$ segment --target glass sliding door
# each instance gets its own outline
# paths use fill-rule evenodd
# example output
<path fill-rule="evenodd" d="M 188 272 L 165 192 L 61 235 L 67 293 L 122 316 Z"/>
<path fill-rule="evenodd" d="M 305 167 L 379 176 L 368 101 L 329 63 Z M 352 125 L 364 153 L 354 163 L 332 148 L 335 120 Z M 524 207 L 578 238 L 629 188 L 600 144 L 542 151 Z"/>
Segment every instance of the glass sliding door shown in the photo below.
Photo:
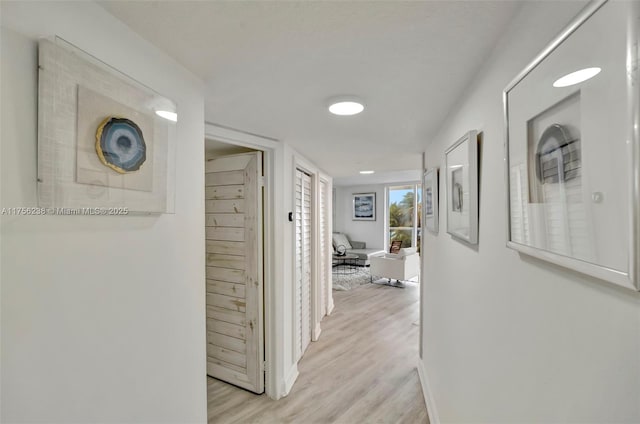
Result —
<path fill-rule="evenodd" d="M 387 232 L 388 236 L 387 245 L 390 246 L 392 241 L 402 240 L 402 247 L 417 247 L 419 252 L 420 245 L 421 219 L 421 184 L 407 184 L 409 185 L 391 186 L 387 188 L 388 192 L 388 213 Z"/>

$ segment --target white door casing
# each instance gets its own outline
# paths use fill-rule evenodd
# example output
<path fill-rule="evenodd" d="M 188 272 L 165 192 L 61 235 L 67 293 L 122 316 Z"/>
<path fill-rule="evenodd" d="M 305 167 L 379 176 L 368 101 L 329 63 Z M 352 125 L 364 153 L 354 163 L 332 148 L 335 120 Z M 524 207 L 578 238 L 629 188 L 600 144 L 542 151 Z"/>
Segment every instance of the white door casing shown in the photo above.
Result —
<path fill-rule="evenodd" d="M 320 258 L 319 276 L 320 288 L 319 292 L 320 313 L 318 317 L 318 323 L 327 313 L 327 285 L 331 283 L 328 279 L 332 277 L 327 273 L 328 249 L 328 212 L 327 208 L 328 204 L 327 199 L 327 182 L 323 180 L 320 180 L 319 207 L 319 242 Z"/>
<path fill-rule="evenodd" d="M 312 310 L 311 303 L 311 291 L 312 287 L 311 280 L 312 271 L 311 266 L 311 233 L 312 223 L 311 176 L 302 171 L 297 169 L 295 181 L 295 229 L 296 233 L 295 254 L 296 314 L 298 318 L 297 329 L 298 338 L 297 357 L 301 357 L 311 341 Z"/>

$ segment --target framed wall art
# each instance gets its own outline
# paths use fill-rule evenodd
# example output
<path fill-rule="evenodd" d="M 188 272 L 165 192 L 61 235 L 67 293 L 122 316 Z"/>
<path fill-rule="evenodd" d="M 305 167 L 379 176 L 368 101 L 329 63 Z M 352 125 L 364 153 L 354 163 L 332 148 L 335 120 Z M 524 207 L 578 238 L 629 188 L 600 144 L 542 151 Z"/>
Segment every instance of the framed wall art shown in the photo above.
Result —
<path fill-rule="evenodd" d="M 597 0 L 590 3 L 504 90 L 506 178 L 507 186 L 508 246 L 523 253 L 638 291 L 638 238 L 640 218 L 638 207 L 640 189 L 638 180 L 633 178 L 639 171 L 638 126 L 640 118 L 640 108 L 637 67 L 627 67 L 637 61 L 639 2 L 618 2 Z"/>
<path fill-rule="evenodd" d="M 455 238 L 471 244 L 477 244 L 478 240 L 478 180 L 477 131 L 470 131 L 448 148 L 445 153 L 446 171 L 447 224 L 447 232 Z"/>
<path fill-rule="evenodd" d="M 132 212 L 155 213 L 170 213 L 174 211 L 175 127 L 177 112 L 175 103 L 58 37 L 51 39 L 44 39 L 39 42 L 38 145 L 38 202 L 42 208 L 97 209 L 122 208 Z"/>
<path fill-rule="evenodd" d="M 438 234 L 438 210 L 439 206 L 438 197 L 438 182 L 439 172 L 438 168 L 429 168 L 424 174 L 423 188 L 424 208 L 423 212 L 424 216 L 425 227 L 434 234 Z"/>
<path fill-rule="evenodd" d="M 353 194 L 353 200 L 352 219 L 355 220 L 376 221 L 376 192 L 371 193 L 361 193 Z"/>

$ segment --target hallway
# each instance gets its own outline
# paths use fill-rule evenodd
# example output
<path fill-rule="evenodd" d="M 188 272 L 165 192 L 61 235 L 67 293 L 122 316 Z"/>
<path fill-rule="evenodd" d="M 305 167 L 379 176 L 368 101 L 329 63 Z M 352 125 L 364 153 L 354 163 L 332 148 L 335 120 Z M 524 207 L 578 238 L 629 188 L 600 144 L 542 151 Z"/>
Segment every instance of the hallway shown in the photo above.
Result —
<path fill-rule="evenodd" d="M 350 291 L 334 291 L 335 308 L 332 315 L 323 319 L 320 340 L 311 344 L 299 365 L 299 377 L 288 396 L 276 402 L 263 395 L 258 396 L 208 377 L 208 423 L 429 423 L 415 365 L 418 359 L 418 332 L 419 304 L 419 285 L 410 284 L 404 289 L 368 284 Z"/>

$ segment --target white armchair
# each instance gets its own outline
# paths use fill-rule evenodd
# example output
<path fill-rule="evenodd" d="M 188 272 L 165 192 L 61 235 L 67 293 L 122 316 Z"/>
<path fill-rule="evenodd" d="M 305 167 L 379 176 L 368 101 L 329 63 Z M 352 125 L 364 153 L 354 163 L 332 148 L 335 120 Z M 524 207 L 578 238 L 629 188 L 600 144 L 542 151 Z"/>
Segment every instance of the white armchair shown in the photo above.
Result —
<path fill-rule="evenodd" d="M 401 281 L 409 280 L 420 275 L 420 261 L 416 248 L 402 248 L 398 254 L 387 254 L 372 256 L 370 260 L 371 264 L 370 266 L 371 280 L 373 282 L 373 276 L 386 278 L 389 280 L 388 284 L 398 287 L 404 287 Z M 395 284 L 391 284 L 393 279 L 397 280 Z"/>

